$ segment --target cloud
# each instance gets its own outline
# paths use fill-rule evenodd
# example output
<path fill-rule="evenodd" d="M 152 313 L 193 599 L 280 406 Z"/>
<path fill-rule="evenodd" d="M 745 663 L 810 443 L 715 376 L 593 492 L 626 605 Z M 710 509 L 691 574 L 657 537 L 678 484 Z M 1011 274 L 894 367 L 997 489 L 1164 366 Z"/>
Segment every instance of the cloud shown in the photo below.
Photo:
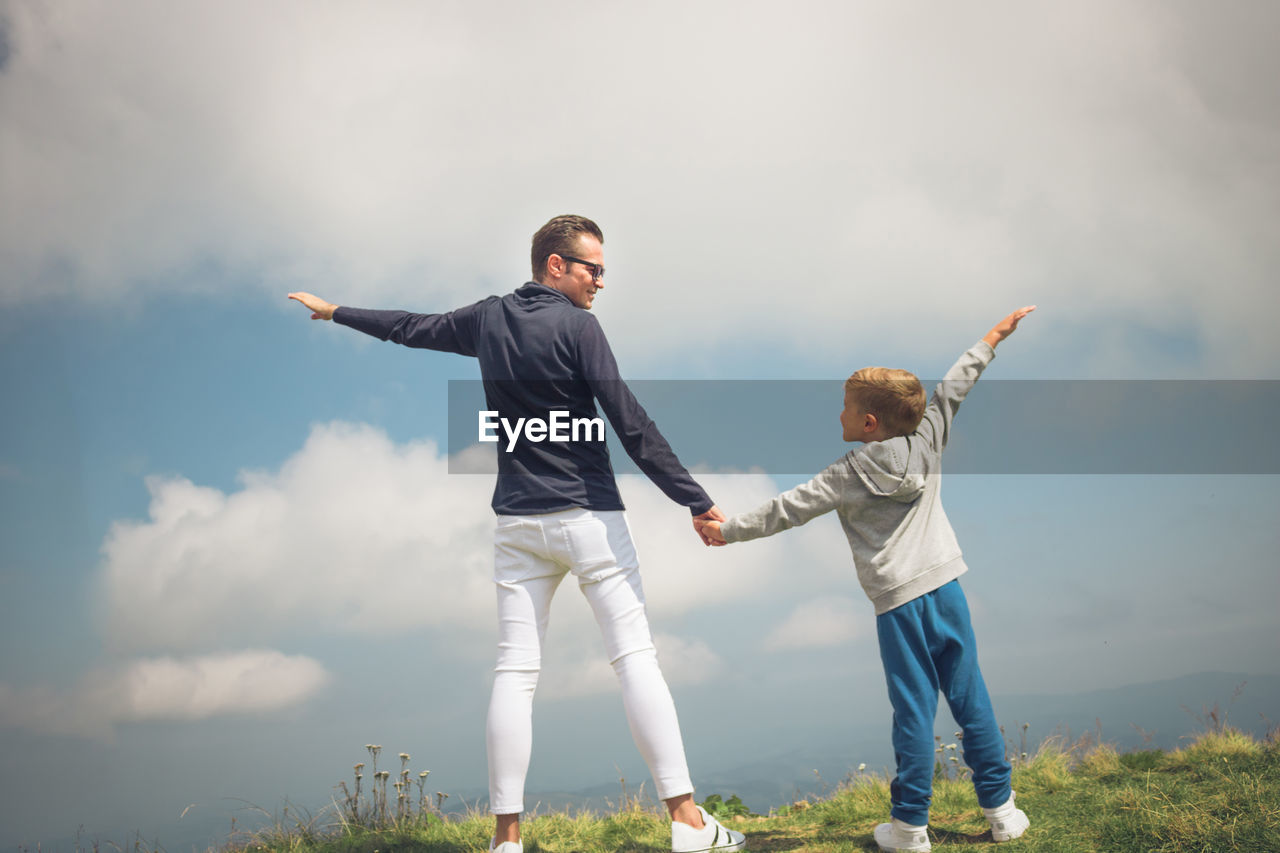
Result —
<path fill-rule="evenodd" d="M 272 711 L 291 706 L 309 697 L 326 683 L 328 675 L 319 662 L 304 656 L 289 656 L 273 651 L 251 651 L 232 654 L 181 659 L 168 657 L 135 661 L 128 669 L 127 686 L 129 720 L 192 720 L 227 714 Z"/>
<path fill-rule="evenodd" d="M 252 3 L 244 0 L 171 10 L 141 3 L 13 5 L 7 30 L 12 55 L 0 81 L 6 119 L 0 138 L 6 197 L 0 228 L 0 299 L 7 301 L 260 288 L 273 292 L 340 279 L 342 302 L 430 306 L 472 299 L 522 280 L 528 235 L 551 214 L 579 209 L 604 225 L 611 277 L 597 307 L 632 361 L 732 341 L 803 352 L 816 340 L 852 339 L 892 355 L 904 350 L 903 328 L 920 358 L 949 357 L 957 328 L 979 332 L 1013 306 L 1038 301 L 1064 346 L 1087 327 L 1095 344 L 1071 362 L 1072 375 L 1254 374 L 1280 356 L 1265 310 L 1240 311 L 1238 305 L 1275 306 L 1271 283 L 1280 264 L 1276 142 L 1280 118 L 1266 92 L 1277 63 L 1264 38 L 1280 16 L 1274 4 L 1240 4 L 1208 14 L 1193 4 L 1071 4 L 1051 11 L 996 1 L 963 8 L 824 3 L 609 6 L 358 4 Z M 592 73 L 570 85 L 542 48 L 548 41 L 591 43 Z"/>
<path fill-rule="evenodd" d="M 274 473 L 249 472 L 242 475 L 242 490 L 228 494 L 176 477 L 147 479 L 151 502 L 148 520 L 115 522 L 102 546 L 107 638 L 114 648 L 190 649 L 231 636 L 260 643 L 294 630 L 315 636 L 351 634 L 385 635 L 425 626 L 469 625 L 491 616 L 491 513 L 487 505 L 492 482 L 484 478 L 447 475 L 446 462 L 430 441 L 396 446 L 381 431 L 363 426 L 332 424 L 315 428 L 300 451 Z"/>
<path fill-rule="evenodd" d="M 194 721 L 218 716 L 271 713 L 305 702 L 328 683 L 330 675 L 318 661 L 305 656 L 290 656 L 274 650 L 251 650 L 184 658 L 164 657 L 136 659 L 120 667 L 95 670 L 85 675 L 75 687 L 63 691 L 45 686 L 15 687 L 0 682 L 0 725 L 46 734 L 109 738 L 116 724 L 149 721 Z"/>
<path fill-rule="evenodd" d="M 773 651 L 828 647 L 847 643 L 864 632 L 867 608 L 865 602 L 856 602 L 849 597 L 834 596 L 811 600 L 796 606 L 783 621 L 774 627 L 761 642 L 764 649 Z"/>
<path fill-rule="evenodd" d="M 243 642 L 278 644 L 285 638 L 341 636 L 385 637 L 433 628 L 488 644 L 493 631 L 491 476 L 448 474 L 448 460 L 430 440 L 399 445 L 373 426 L 333 423 L 316 426 L 300 449 L 273 472 L 243 472 L 240 489 L 229 494 L 176 476 L 148 478 L 151 500 L 147 519 L 116 521 L 105 540 L 99 580 L 109 647 L 125 651 L 201 651 L 233 635 Z M 781 567 L 793 562 L 819 567 L 847 562 L 842 539 L 791 534 L 741 549 L 706 549 L 695 536 L 688 514 L 640 476 L 623 476 L 620 485 L 640 557 L 647 600 L 654 619 L 672 618 L 761 594 L 785 580 Z M 776 493 L 777 486 L 769 476 L 745 475 L 700 475 L 700 482 L 729 506 L 744 510 Z M 566 632 L 574 642 L 598 633 L 582 606 Z M 492 446 L 465 451 L 492 454 Z"/>

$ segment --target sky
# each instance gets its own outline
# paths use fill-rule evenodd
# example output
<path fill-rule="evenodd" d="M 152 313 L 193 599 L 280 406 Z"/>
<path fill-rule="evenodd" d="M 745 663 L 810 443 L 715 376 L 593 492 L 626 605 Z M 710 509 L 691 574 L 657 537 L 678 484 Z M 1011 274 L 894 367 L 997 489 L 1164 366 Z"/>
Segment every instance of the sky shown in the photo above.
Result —
<path fill-rule="evenodd" d="M 965 405 L 956 432 L 979 456 L 947 482 L 944 501 L 971 570 L 965 580 L 992 694 L 1083 692 L 1211 671 L 1280 675 L 1277 458 L 1266 423 L 1279 412 L 1280 118 L 1277 7 L 1264 2 L 902 3 L 200 3 L 0 1 L 0 755 L 0 846 L 137 832 L 175 849 L 287 801 L 323 806 L 371 742 L 407 754 L 446 793 L 484 791 L 483 724 L 493 655 L 490 475 L 456 473 L 494 447 L 459 447 L 450 432 L 449 383 L 479 376 L 467 358 L 400 348 L 309 317 L 284 294 L 302 288 L 341 304 L 438 312 L 511 290 L 527 279 L 529 236 L 553 214 L 581 212 L 602 225 L 608 274 L 594 308 L 623 369 L 681 457 L 726 512 L 744 511 L 817 473 L 781 451 L 804 446 L 816 461 L 839 458 L 839 381 L 864 364 L 889 364 L 935 378 L 1010 309 L 1037 303 Z M 817 749 L 859 762 L 853 730 L 888 731 L 873 619 L 834 518 L 764 541 L 708 551 L 692 535 L 686 513 L 636 474 L 619 475 L 638 549 L 656 642 L 679 709 L 695 781 L 764 756 Z M 644 778 L 594 624 L 568 584 L 558 595 L 537 703 L 533 790 L 566 792 Z M 1117 389 L 1159 389 L 1143 419 L 1114 404 Z M 1158 446 L 1156 462 L 1101 464 Z M 780 406 L 775 395 L 803 385 L 806 403 Z M 1019 387 L 1037 402 L 1008 408 Z"/>

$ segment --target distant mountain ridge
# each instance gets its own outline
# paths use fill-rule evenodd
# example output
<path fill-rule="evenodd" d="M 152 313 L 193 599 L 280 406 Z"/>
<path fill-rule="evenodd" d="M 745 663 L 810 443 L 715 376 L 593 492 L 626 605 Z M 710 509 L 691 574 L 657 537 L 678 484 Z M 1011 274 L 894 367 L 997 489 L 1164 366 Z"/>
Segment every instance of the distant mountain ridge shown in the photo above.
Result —
<path fill-rule="evenodd" d="M 1077 737 L 1101 727 L 1101 738 L 1123 750 L 1144 747 L 1174 750 L 1212 723 L 1208 716 L 1216 709 L 1220 721 L 1259 737 L 1280 725 L 1280 676 L 1236 673 L 1206 672 L 1141 684 L 1062 695 L 1046 694 L 1003 695 L 993 699 L 999 716 L 1008 728 L 1011 717 L 1019 724 L 1029 721 L 1037 734 L 1036 743 L 1054 732 Z"/>

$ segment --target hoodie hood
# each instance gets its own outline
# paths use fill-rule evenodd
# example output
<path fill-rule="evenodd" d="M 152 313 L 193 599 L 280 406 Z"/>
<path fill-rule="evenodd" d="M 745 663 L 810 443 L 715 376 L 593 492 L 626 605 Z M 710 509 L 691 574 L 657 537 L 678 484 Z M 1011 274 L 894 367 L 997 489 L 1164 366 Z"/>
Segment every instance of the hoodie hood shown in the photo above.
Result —
<path fill-rule="evenodd" d="M 555 289 L 543 284 L 532 281 L 528 281 L 514 291 L 515 296 L 524 301 L 540 301 L 573 303 L 568 296 Z"/>
<path fill-rule="evenodd" d="M 910 437 L 901 436 L 883 441 L 873 442 L 851 454 L 851 464 L 865 486 L 872 494 L 903 503 L 913 503 L 922 493 L 925 485 L 924 462 L 919 453 L 915 452 Z"/>

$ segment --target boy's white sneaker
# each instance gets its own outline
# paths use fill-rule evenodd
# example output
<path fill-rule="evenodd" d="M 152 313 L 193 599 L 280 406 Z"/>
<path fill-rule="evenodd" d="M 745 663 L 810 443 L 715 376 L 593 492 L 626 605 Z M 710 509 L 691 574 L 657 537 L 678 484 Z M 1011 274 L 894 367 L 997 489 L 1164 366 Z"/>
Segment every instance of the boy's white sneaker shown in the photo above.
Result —
<path fill-rule="evenodd" d="M 1001 842 L 1018 838 L 1029 828 L 1029 819 L 1026 814 L 1015 806 L 1015 795 L 1012 791 L 1009 800 L 1002 805 L 991 809 L 984 808 L 983 812 L 991 825 L 994 842 Z"/>
<path fill-rule="evenodd" d="M 492 836 L 489 848 L 490 853 L 522 853 L 522 842 L 504 842 L 500 844 L 495 844 L 497 838 Z"/>
<path fill-rule="evenodd" d="M 896 818 L 892 818 L 891 822 L 879 824 L 874 831 L 874 838 L 880 851 L 909 851 L 913 853 L 927 853 L 932 849 L 927 832 L 927 825 L 917 826 L 908 824 Z"/>
<path fill-rule="evenodd" d="M 696 829 L 686 824 L 676 821 L 672 821 L 672 853 L 704 853 L 704 851 L 739 851 L 745 849 L 745 836 L 741 833 L 725 828 L 698 805 L 705 826 L 701 829 Z"/>

